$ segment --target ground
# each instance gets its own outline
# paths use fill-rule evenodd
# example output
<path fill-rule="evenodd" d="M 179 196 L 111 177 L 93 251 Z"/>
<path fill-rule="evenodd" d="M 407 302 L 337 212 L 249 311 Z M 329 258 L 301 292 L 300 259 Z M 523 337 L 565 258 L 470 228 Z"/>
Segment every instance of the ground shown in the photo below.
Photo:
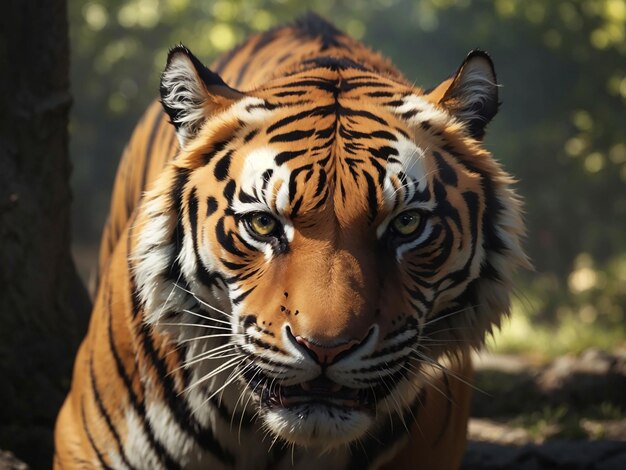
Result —
<path fill-rule="evenodd" d="M 564 356 L 544 365 L 537 365 L 519 356 L 496 356 L 484 354 L 477 359 L 476 387 L 469 430 L 470 443 L 463 465 L 463 469 L 568 469 L 626 469 L 626 351 L 607 353 L 593 348 L 581 354 Z"/>

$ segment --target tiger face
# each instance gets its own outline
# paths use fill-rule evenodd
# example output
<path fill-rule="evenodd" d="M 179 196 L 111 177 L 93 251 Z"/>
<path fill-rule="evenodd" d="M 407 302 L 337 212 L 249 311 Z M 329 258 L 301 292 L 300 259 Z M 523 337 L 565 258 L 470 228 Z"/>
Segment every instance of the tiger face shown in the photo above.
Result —
<path fill-rule="evenodd" d="M 418 404 L 421 387 L 430 379 L 423 369 L 435 365 L 443 355 L 461 354 L 479 344 L 508 307 L 511 269 L 526 262 L 518 241 L 522 233 L 519 204 L 509 187 L 510 180 L 480 144 L 486 123 L 497 113 L 497 83 L 489 57 L 479 51 L 469 55 L 454 77 L 428 93 L 343 60 L 325 59 L 246 93 L 232 90 L 182 46 L 172 49 L 161 83 L 162 103 L 177 130 L 182 150 L 144 202 L 135 249 L 135 277 L 145 309 L 145 321 L 162 329 L 187 349 L 187 366 L 196 379 L 195 401 L 229 390 L 244 414 L 250 405 L 272 435 L 290 443 L 327 449 L 358 440 L 392 414 L 404 415 Z"/>

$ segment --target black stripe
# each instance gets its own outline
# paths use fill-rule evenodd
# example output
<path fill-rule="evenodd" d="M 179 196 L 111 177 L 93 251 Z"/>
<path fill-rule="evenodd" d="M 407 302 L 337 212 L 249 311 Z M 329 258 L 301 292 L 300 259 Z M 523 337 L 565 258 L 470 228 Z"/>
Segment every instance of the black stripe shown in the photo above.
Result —
<path fill-rule="evenodd" d="M 198 205 L 197 190 L 194 186 L 190 192 L 187 204 L 187 213 L 191 231 L 192 238 L 193 242 L 194 252 L 198 253 L 197 237 L 198 215 Z M 179 219 L 182 214 L 179 213 Z"/>
<path fill-rule="evenodd" d="M 285 151 L 278 153 L 275 157 L 275 163 L 279 166 L 288 161 L 298 157 L 306 153 L 306 148 L 301 150 L 291 151 Z"/>
<path fill-rule="evenodd" d="M 238 249 L 235 243 L 231 232 L 227 233 L 225 227 L 225 218 L 223 217 L 219 219 L 216 225 L 215 232 L 218 243 L 227 251 L 232 254 L 239 257 L 244 257 L 245 253 Z"/>
<path fill-rule="evenodd" d="M 280 85 L 280 88 L 301 88 L 308 87 L 317 89 L 332 93 L 339 92 L 336 81 L 322 78 L 318 77 L 304 77 L 299 80 L 292 81 L 288 83 L 284 83 Z"/>
<path fill-rule="evenodd" d="M 398 156 L 398 152 L 396 148 L 388 146 L 382 146 L 378 148 L 368 148 L 368 151 L 375 157 L 386 161 L 391 156 Z"/>
<path fill-rule="evenodd" d="M 369 157 L 369 160 L 373 167 L 374 166 L 377 171 L 378 177 L 378 183 L 381 188 L 383 188 L 386 174 L 386 170 L 384 166 L 380 163 L 373 157 Z"/>
<path fill-rule="evenodd" d="M 253 139 L 259 132 L 259 129 L 254 129 L 245 135 L 243 139 L 243 143 L 247 143 Z"/>
<path fill-rule="evenodd" d="M 367 182 L 368 198 L 369 213 L 368 218 L 371 224 L 375 219 L 378 214 L 377 186 L 374 181 L 371 175 L 364 171 L 363 174 Z"/>
<path fill-rule="evenodd" d="M 196 261 L 196 276 L 201 283 L 207 287 L 218 287 L 218 274 L 207 270 L 200 256 L 200 253 L 198 247 L 198 231 L 197 227 L 198 223 L 198 212 L 199 201 L 198 201 L 196 188 L 194 187 L 190 194 L 188 204 L 188 217 L 191 228 L 192 243 Z M 217 205 L 215 198 L 209 197 L 207 200 L 207 205 L 210 206 L 212 200 L 215 205 Z M 182 219 L 179 215 L 179 224 Z M 174 261 L 178 266 L 178 260 Z M 209 206 L 206 211 L 209 212 Z"/>
<path fill-rule="evenodd" d="M 189 179 L 190 171 L 186 169 L 178 169 L 170 193 L 170 198 L 177 214 L 177 223 L 173 232 L 171 241 L 174 246 L 174 256 L 167 273 L 168 278 L 174 282 L 178 282 L 182 276 L 179 263 L 176 256 L 182 251 L 182 246 L 184 235 L 184 230 L 182 220 L 183 195 L 185 186 Z"/>
<path fill-rule="evenodd" d="M 83 396 L 81 398 L 81 407 L 80 405 L 81 413 L 81 417 L 84 429 L 89 441 L 90 445 L 95 453 L 100 464 L 102 468 L 106 470 L 113 469 L 106 462 L 102 454 L 98 448 L 89 429 L 85 413 L 84 402 Z"/>
<path fill-rule="evenodd" d="M 315 133 L 315 129 L 311 129 L 309 130 L 296 130 L 285 133 L 279 134 L 272 136 L 269 142 L 271 143 L 280 142 L 291 142 L 296 141 L 310 137 Z"/>
<path fill-rule="evenodd" d="M 303 201 L 303 196 L 302 196 L 297 199 L 297 200 L 293 206 L 291 211 L 290 213 L 290 217 L 291 219 L 295 219 L 297 217 L 298 213 L 299 210 Z"/>
<path fill-rule="evenodd" d="M 312 164 L 308 164 L 297 168 L 293 170 L 290 176 L 288 186 L 289 201 L 292 203 L 296 195 L 297 191 L 297 178 L 301 172 L 310 170 L 313 167 Z"/>
<path fill-rule="evenodd" d="M 182 467 L 178 464 L 155 436 L 151 424 L 148 422 L 144 403 L 135 394 L 131 380 L 127 373 L 124 365 L 115 344 L 112 326 L 112 315 L 109 315 L 108 322 L 108 333 L 109 347 L 115 363 L 118 376 L 122 379 L 130 400 L 131 405 L 142 425 L 144 433 L 152 449 L 155 453 L 158 459 L 169 469 L 178 469 Z M 134 283 L 131 279 L 133 286 L 132 291 L 135 292 Z"/>
<path fill-rule="evenodd" d="M 493 183 L 488 176 L 482 174 L 481 182 L 485 200 L 485 206 L 482 224 L 482 228 L 484 239 L 484 246 L 486 250 L 494 251 L 498 253 L 502 253 L 506 251 L 507 247 L 496 231 L 498 215 L 502 212 L 503 208 L 502 204 L 498 198 L 493 187 Z"/>
<path fill-rule="evenodd" d="M 329 106 L 322 106 L 309 109 L 300 112 L 286 117 L 281 119 L 267 128 L 266 133 L 268 136 L 278 129 L 285 126 L 290 124 L 301 120 L 307 117 L 319 115 L 327 115 L 334 114 L 335 110 L 334 104 Z"/>
<path fill-rule="evenodd" d="M 394 92 L 380 91 L 375 91 L 373 92 L 366 92 L 365 95 L 368 96 L 376 98 L 380 97 L 381 98 L 385 98 L 394 96 Z"/>
<path fill-rule="evenodd" d="M 249 194 L 242 190 L 240 190 L 237 197 L 241 203 L 252 203 L 259 202 L 259 200 L 254 196 Z"/>
<path fill-rule="evenodd" d="M 129 228 L 126 242 L 127 246 L 126 245 L 127 251 L 126 255 L 127 263 L 127 269 L 128 273 L 132 273 L 134 269 L 132 262 L 133 258 L 132 247 L 132 243 L 133 229 L 134 231 L 136 217 L 133 217 L 129 224 L 130 230 Z M 130 293 L 132 308 L 131 314 L 133 319 L 134 319 L 140 314 L 141 310 L 142 303 L 139 297 L 139 293 L 135 285 L 133 283 L 131 286 Z"/>
<path fill-rule="evenodd" d="M 252 288 L 244 292 L 235 298 L 231 300 L 233 305 L 237 305 L 243 301 L 255 288 L 256 287 L 252 287 Z"/>
<path fill-rule="evenodd" d="M 228 204 L 228 206 L 232 206 L 233 197 L 235 192 L 236 186 L 236 184 L 234 180 L 230 180 L 225 186 L 223 191 L 223 195 L 226 200 Z"/>
<path fill-rule="evenodd" d="M 119 435 L 103 402 L 98 389 L 94 372 L 93 363 L 93 354 L 89 361 L 89 367 L 90 381 L 92 390 L 96 404 L 101 415 L 104 419 L 107 426 L 117 446 L 121 458 L 125 465 L 132 470 L 135 468 L 129 461 L 125 453 L 123 444 Z"/>
<path fill-rule="evenodd" d="M 342 90 L 348 91 L 359 88 L 365 87 L 388 88 L 392 86 L 392 85 L 385 83 L 371 80 L 372 76 L 362 77 L 370 80 L 368 81 L 359 81 L 355 78 L 351 78 L 349 82 L 342 85 Z"/>
<path fill-rule="evenodd" d="M 329 139 L 334 133 L 336 129 L 336 122 L 334 122 L 329 126 L 322 129 L 318 129 L 315 134 L 317 138 L 322 139 Z M 327 147 L 332 142 L 329 140 L 322 145 L 314 147 L 312 150 L 318 150 Z"/>
<path fill-rule="evenodd" d="M 190 174 L 190 170 L 183 168 L 178 168 L 175 175 L 174 180 L 171 186 L 170 193 L 170 199 L 172 204 L 176 210 L 179 216 L 182 212 L 182 203 L 184 188 L 189 179 Z"/>
<path fill-rule="evenodd" d="M 371 120 L 380 124 L 384 126 L 388 126 L 387 121 L 380 117 L 368 111 L 362 110 L 357 110 L 340 106 L 338 111 L 340 115 L 349 116 L 351 117 L 354 116 L 362 117 Z"/>
<path fill-rule="evenodd" d="M 258 249 L 250 244 L 249 243 L 249 242 L 244 239 L 239 233 L 235 233 L 235 235 L 238 241 L 247 249 L 251 251 L 258 251 Z"/>
<path fill-rule="evenodd" d="M 217 210 L 218 206 L 217 200 L 213 197 L 209 196 L 206 201 L 207 208 L 206 212 L 206 216 L 208 217 L 212 215 Z"/>
<path fill-rule="evenodd" d="M 314 197 L 316 197 L 320 195 L 326 183 L 327 179 L 327 175 L 325 170 L 321 169 L 320 168 L 319 173 L 317 187 L 315 192 Z"/>
<path fill-rule="evenodd" d="M 214 170 L 214 174 L 215 178 L 219 181 L 224 181 L 228 176 L 229 171 L 233 153 L 233 150 L 231 149 L 219 160 L 215 166 Z"/>
<path fill-rule="evenodd" d="M 300 96 L 304 95 L 308 92 L 307 91 L 301 90 L 293 90 L 289 91 L 286 91 L 274 93 L 273 94 L 274 97 L 279 97 L 296 96 Z"/>
<path fill-rule="evenodd" d="M 447 185 L 456 187 L 458 183 L 458 178 L 455 170 L 448 164 L 443 156 L 437 151 L 433 151 L 432 153 L 435 158 L 437 164 L 438 170 L 438 174 L 442 182 Z"/>
<path fill-rule="evenodd" d="M 192 437 L 198 446 L 211 454 L 223 463 L 229 466 L 234 466 L 235 458 L 231 453 L 222 447 L 210 427 L 205 428 L 200 425 L 193 415 L 186 401 L 181 397 L 176 389 L 173 377 L 165 361 L 158 353 L 153 344 L 151 327 L 143 322 L 136 332 L 140 338 L 142 348 L 160 380 L 160 384 L 164 399 L 176 422 L 181 429 Z"/>
<path fill-rule="evenodd" d="M 203 160 L 203 164 L 206 165 L 211 162 L 214 157 L 227 146 L 230 142 L 228 139 L 223 141 L 215 142 L 212 146 L 211 150 L 206 152 L 202 156 Z"/>
<path fill-rule="evenodd" d="M 280 348 L 276 346 L 261 339 L 253 337 L 248 337 L 248 343 L 253 344 L 258 347 L 262 349 L 271 351 L 283 354 L 288 355 L 288 353 Z M 272 333 L 268 332 L 266 333 Z"/>
<path fill-rule="evenodd" d="M 243 264 L 235 263 L 228 261 L 224 259 L 220 259 L 220 262 L 228 269 L 235 271 L 242 269 L 248 266 L 247 264 Z"/>
<path fill-rule="evenodd" d="M 253 269 L 248 272 L 244 274 L 238 274 L 225 278 L 226 283 L 231 284 L 237 283 L 246 280 L 255 275 L 259 273 L 259 269 Z"/>

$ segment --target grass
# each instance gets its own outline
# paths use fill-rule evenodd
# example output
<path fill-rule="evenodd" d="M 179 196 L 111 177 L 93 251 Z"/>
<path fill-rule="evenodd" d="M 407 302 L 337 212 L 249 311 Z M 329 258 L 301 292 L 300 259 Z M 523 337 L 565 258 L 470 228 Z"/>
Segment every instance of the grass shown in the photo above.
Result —
<path fill-rule="evenodd" d="M 558 438 L 565 439 L 601 439 L 605 437 L 604 428 L 600 422 L 611 420 L 620 420 L 626 418 L 626 412 L 613 403 L 601 403 L 581 410 L 569 408 L 565 405 L 553 406 L 545 406 L 540 410 L 519 415 L 511 421 L 509 425 L 524 428 L 535 442 L 540 442 L 550 439 Z"/>
<path fill-rule="evenodd" d="M 539 360 L 548 360 L 569 353 L 577 354 L 591 347 L 612 351 L 626 346 L 626 328 L 622 325 L 609 328 L 599 322 L 583 323 L 574 312 L 562 315 L 557 325 L 533 322 L 533 317 L 527 313 L 522 305 L 514 303 L 511 316 L 503 322 L 502 328 L 487 340 L 488 351 L 501 354 L 520 354 L 532 357 Z"/>

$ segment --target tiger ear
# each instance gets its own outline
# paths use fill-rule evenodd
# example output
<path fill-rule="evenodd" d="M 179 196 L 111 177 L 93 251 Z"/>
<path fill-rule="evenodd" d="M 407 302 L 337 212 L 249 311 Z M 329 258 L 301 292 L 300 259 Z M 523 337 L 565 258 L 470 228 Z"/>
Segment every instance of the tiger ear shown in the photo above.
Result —
<path fill-rule="evenodd" d="M 160 87 L 161 103 L 171 122 L 175 127 L 181 147 L 185 146 L 197 133 L 205 121 L 213 114 L 242 98 L 243 94 L 231 88 L 216 74 L 203 65 L 183 44 L 173 47 L 169 52 L 166 66 L 161 76 Z"/>
<path fill-rule="evenodd" d="M 497 80 L 492 60 L 486 52 L 478 50 L 473 50 L 468 55 L 455 74 L 428 93 L 427 97 L 432 101 L 446 108 L 452 115 L 465 124 L 470 135 L 479 140 L 484 137 L 486 126 L 497 113 L 499 104 Z"/>

